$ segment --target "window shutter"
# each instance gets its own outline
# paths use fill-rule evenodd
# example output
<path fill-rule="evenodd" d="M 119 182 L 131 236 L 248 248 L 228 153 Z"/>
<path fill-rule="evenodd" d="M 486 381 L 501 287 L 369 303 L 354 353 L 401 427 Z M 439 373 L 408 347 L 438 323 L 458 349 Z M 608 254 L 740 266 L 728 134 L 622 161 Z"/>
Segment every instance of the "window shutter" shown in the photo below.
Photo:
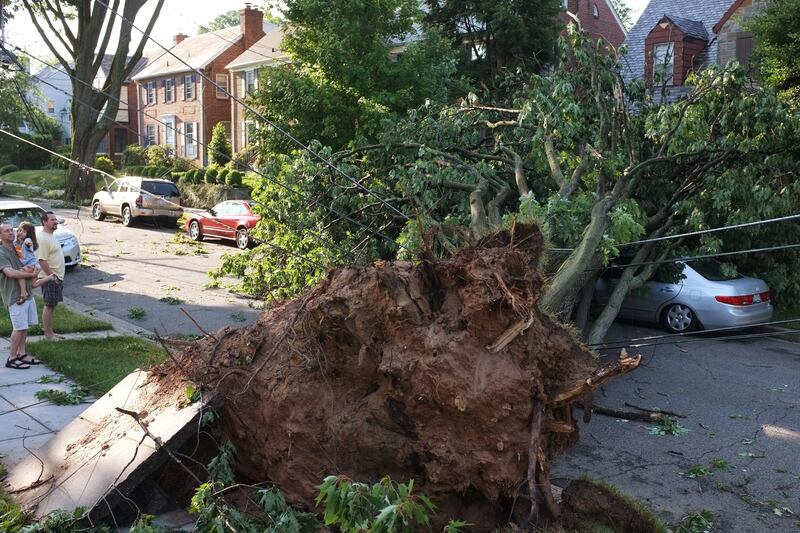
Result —
<path fill-rule="evenodd" d="M 736 58 L 738 62 L 744 66 L 748 66 L 753 50 L 753 38 L 752 34 L 740 34 L 736 40 Z"/>

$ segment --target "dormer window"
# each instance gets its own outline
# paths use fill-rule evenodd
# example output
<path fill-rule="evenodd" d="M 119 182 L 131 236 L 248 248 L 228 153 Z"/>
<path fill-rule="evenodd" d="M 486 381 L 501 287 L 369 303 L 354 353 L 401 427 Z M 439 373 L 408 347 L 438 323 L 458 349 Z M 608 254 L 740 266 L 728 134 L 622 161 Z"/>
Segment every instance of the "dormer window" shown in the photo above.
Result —
<path fill-rule="evenodd" d="M 673 85 L 674 77 L 674 42 L 660 43 L 654 45 L 653 50 L 653 76 L 652 81 L 657 85 Z"/>
<path fill-rule="evenodd" d="M 707 32 L 703 23 L 671 15 L 664 15 L 652 29 L 645 40 L 645 78 L 648 84 L 655 86 L 682 86 L 690 73 L 702 65 L 695 64 L 695 59 L 708 45 L 709 40 Z"/>

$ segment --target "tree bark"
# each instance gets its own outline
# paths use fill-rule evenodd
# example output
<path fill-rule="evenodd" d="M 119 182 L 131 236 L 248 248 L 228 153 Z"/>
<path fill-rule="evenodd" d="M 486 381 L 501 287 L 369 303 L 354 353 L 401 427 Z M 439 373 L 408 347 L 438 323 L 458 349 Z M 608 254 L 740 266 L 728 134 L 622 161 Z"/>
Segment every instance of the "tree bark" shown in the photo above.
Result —
<path fill-rule="evenodd" d="M 545 290 L 539 304 L 541 309 L 564 321 L 568 320 L 576 301 L 578 293 L 592 274 L 589 269 L 599 264 L 597 250 L 610 222 L 609 212 L 617 202 L 613 196 L 607 196 L 597 201 L 592 210 L 591 220 L 578 246 L 562 265 Z"/>

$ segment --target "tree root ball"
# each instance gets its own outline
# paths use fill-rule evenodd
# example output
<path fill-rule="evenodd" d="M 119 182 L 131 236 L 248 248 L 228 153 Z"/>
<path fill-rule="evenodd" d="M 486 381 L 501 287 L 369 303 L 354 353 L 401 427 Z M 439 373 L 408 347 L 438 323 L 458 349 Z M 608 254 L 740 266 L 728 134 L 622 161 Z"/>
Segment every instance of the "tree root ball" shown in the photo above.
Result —
<path fill-rule="evenodd" d="M 513 512 L 527 517 L 529 450 L 537 454 L 536 478 L 546 481 L 552 459 L 578 440 L 570 403 L 547 401 L 560 391 L 586 381 L 597 368 L 596 358 L 536 306 L 543 282 L 537 268 L 544 240 L 536 226 L 516 225 L 514 229 L 493 235 L 441 262 L 378 262 L 372 265 L 335 269 L 308 294 L 266 310 L 252 326 L 239 329 L 225 328 L 216 335 L 184 350 L 179 359 L 191 378 L 224 399 L 221 424 L 238 451 L 238 472 L 250 480 L 274 482 L 293 504 L 312 509 L 321 479 L 333 473 L 372 483 L 387 474 L 397 481 L 415 480 L 415 488 L 429 496 L 439 507 L 437 524 L 456 517 L 470 521 L 478 532 L 507 522 Z M 539 430 L 531 435 L 534 406 L 540 414 Z M 538 484 L 549 495 L 548 481 Z"/>

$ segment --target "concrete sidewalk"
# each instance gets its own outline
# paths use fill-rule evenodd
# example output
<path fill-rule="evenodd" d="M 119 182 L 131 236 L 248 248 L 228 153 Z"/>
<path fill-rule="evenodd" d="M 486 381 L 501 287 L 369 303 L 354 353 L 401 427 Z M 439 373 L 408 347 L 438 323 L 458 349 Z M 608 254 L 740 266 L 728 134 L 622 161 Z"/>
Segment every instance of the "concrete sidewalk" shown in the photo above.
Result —
<path fill-rule="evenodd" d="M 73 420 L 93 402 L 95 398 L 86 398 L 87 403 L 66 406 L 54 405 L 46 400 L 38 400 L 35 396 L 37 391 L 47 389 L 56 389 L 68 392 L 75 384 L 43 365 L 33 365 L 28 369 L 22 370 L 6 368 L 4 362 L 8 359 L 10 343 L 8 338 L 0 338 L 0 359 L 3 363 L 0 367 L 0 460 L 10 471 L 18 462 L 32 455 L 31 450 L 35 450 L 49 440 L 51 436 Z M 110 323 L 114 330 L 68 334 L 62 336 L 68 339 L 90 338 L 129 335 L 144 336 L 145 332 L 133 325 L 110 315 L 90 309 L 76 302 L 65 299 L 64 305 L 74 311 Z M 27 342 L 34 342 L 44 339 L 40 336 L 30 336 Z M 61 381 L 58 383 L 42 383 L 43 379 L 51 381 Z"/>

